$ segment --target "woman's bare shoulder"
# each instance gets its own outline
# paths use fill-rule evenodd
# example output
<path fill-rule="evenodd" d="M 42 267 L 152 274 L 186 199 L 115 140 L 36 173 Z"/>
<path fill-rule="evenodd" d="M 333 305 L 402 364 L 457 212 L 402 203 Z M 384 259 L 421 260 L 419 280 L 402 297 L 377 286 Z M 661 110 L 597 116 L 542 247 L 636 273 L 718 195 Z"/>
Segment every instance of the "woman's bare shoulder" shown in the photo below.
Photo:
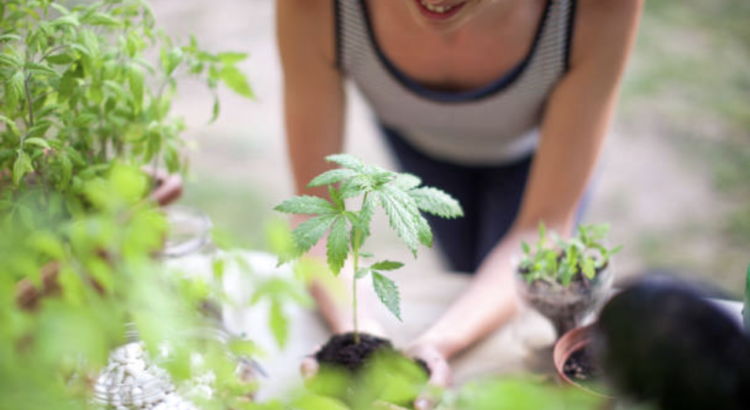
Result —
<path fill-rule="evenodd" d="M 335 29 L 334 4 L 336 0 L 277 0 L 277 34 L 282 53 L 289 51 L 296 55 L 313 56 L 321 57 L 331 64 L 335 63 Z"/>
<path fill-rule="evenodd" d="M 576 14 L 571 61 L 574 66 L 586 60 L 597 58 L 617 50 L 627 48 L 627 43 L 634 35 L 637 29 L 639 17 L 645 0 L 578 0 Z"/>

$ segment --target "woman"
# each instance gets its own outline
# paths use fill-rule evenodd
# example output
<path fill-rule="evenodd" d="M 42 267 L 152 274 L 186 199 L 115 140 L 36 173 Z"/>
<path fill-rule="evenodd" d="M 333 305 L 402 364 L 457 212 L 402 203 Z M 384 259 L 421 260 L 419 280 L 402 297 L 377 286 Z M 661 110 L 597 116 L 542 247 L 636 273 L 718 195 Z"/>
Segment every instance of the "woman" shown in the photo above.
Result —
<path fill-rule="evenodd" d="M 575 214 L 592 173 L 614 111 L 619 82 L 634 41 L 642 0 L 278 0 L 278 35 L 284 73 L 285 111 L 289 152 L 299 193 L 326 195 L 304 187 L 305 182 L 329 167 L 322 161 L 326 155 L 342 151 L 345 100 L 344 79 L 354 80 L 372 107 L 403 170 L 419 175 L 427 184 L 437 186 L 454 195 L 463 204 L 466 217 L 456 221 L 433 220 L 437 241 L 454 269 L 474 273 L 472 284 L 434 325 L 411 345 L 408 352 L 425 360 L 432 369 L 432 383 L 445 384 L 451 375 L 446 360 L 510 319 L 517 306 L 510 259 L 523 239 L 532 239 L 539 221 L 561 233 L 573 229 Z M 334 331 L 347 331 L 348 320 L 334 308 L 324 290 L 313 292 Z"/>

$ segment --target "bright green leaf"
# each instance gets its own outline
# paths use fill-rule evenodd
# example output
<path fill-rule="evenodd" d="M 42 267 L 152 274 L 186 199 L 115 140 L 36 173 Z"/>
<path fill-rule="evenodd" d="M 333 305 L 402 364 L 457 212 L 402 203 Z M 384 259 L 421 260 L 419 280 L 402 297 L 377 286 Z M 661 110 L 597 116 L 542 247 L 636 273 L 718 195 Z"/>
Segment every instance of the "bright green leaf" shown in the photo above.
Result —
<path fill-rule="evenodd" d="M 419 209 L 425 212 L 445 218 L 451 219 L 463 216 L 463 211 L 458 201 L 446 193 L 438 189 L 429 187 L 424 187 L 411 190 L 408 193 L 415 201 Z"/>
<path fill-rule="evenodd" d="M 239 95 L 249 98 L 254 98 L 254 94 L 246 77 L 240 70 L 233 66 L 224 66 L 220 72 L 220 77 L 227 86 Z"/>
<path fill-rule="evenodd" d="M 314 196 L 298 196 L 285 201 L 281 204 L 275 207 L 274 210 L 281 212 L 295 214 L 307 214 L 311 215 L 316 214 L 330 214 L 336 212 L 336 208 L 328 201 L 322 198 Z"/>
<path fill-rule="evenodd" d="M 286 344 L 288 337 L 289 325 L 289 321 L 284 313 L 283 308 L 280 302 L 275 299 L 271 304 L 269 312 L 269 326 L 271 329 L 278 346 L 283 348 Z"/>
<path fill-rule="evenodd" d="M 292 233 L 294 240 L 299 252 L 305 253 L 323 237 L 332 223 L 337 218 L 337 214 L 327 214 L 313 217 L 302 223 L 295 228 Z"/>
<path fill-rule="evenodd" d="M 400 262 L 395 261 L 391 261 L 385 260 L 387 261 L 376 262 L 378 263 L 373 264 L 370 268 L 374 270 L 379 270 L 390 271 L 398 269 L 404 266 L 404 264 Z"/>
<path fill-rule="evenodd" d="M 24 142 L 25 145 L 34 145 L 40 147 L 49 149 L 50 147 L 49 143 L 44 139 L 42 138 L 35 137 L 33 138 L 27 138 Z"/>
<path fill-rule="evenodd" d="M 329 267 L 335 275 L 338 275 L 343 267 L 349 251 L 349 247 L 348 234 L 346 220 L 344 217 L 338 217 L 331 227 L 327 243 L 327 259 Z"/>
<path fill-rule="evenodd" d="M 350 178 L 356 175 L 356 172 L 349 169 L 334 169 L 319 175 L 312 180 L 307 186 L 310 187 L 315 187 L 337 183 Z"/>
<path fill-rule="evenodd" d="M 34 171 L 34 169 L 30 157 L 24 152 L 20 152 L 19 155 L 14 164 L 13 171 L 13 180 L 15 185 L 18 186 L 22 178 L 28 173 Z"/>
<path fill-rule="evenodd" d="M 220 52 L 217 56 L 221 63 L 227 65 L 233 65 L 237 63 L 241 62 L 247 59 L 248 55 L 247 53 L 227 52 Z"/>
<path fill-rule="evenodd" d="M 128 71 L 129 75 L 129 81 L 130 89 L 133 95 L 136 111 L 140 111 L 140 106 L 141 108 L 143 104 L 144 92 L 144 74 L 141 68 L 137 65 L 131 64 Z"/>
<path fill-rule="evenodd" d="M 355 280 L 358 280 L 363 278 L 370 274 L 371 270 L 368 268 L 361 268 L 355 272 Z"/>
<path fill-rule="evenodd" d="M 379 299 L 398 320 L 401 321 L 400 298 L 398 289 L 394 282 L 382 274 L 373 271 L 372 274 L 374 289 Z"/>
<path fill-rule="evenodd" d="M 351 155 L 347 154 L 334 154 L 326 157 L 326 161 L 335 163 L 345 168 L 348 168 L 355 171 L 361 171 L 364 169 L 364 165 L 361 160 Z"/>

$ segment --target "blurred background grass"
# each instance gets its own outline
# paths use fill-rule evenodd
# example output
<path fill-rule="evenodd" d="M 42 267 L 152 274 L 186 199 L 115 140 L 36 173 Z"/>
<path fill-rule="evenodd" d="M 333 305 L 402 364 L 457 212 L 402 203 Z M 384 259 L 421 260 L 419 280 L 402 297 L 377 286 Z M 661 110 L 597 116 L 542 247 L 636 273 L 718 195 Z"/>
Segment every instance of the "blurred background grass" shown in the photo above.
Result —
<path fill-rule="evenodd" d="M 617 275 L 622 279 L 657 268 L 708 280 L 737 297 L 743 289 L 745 271 L 750 255 L 750 142 L 750 2 L 739 0 L 648 0 L 637 43 L 624 83 L 617 120 L 603 155 L 588 220 L 612 223 L 612 242 L 626 245 L 617 262 Z M 192 171 L 182 203 L 203 209 L 221 226 L 243 242 L 262 248 L 262 227 L 273 215 L 271 207 L 293 192 L 284 146 L 281 103 L 281 76 L 274 37 L 273 0 L 155 0 L 157 19 L 174 35 L 193 33 L 211 50 L 246 50 L 252 57 L 245 65 L 259 99 L 252 104 L 223 94 L 222 118 L 209 128 L 204 125 L 210 116 L 210 98 L 188 84 L 182 91 L 176 109 L 187 116 L 190 127 L 187 137 L 194 146 Z M 360 97 L 353 91 L 347 125 L 347 150 L 372 162 L 392 166 Z M 410 259 L 386 229 L 376 230 L 372 245 L 376 252 Z M 438 269 L 441 261 L 435 251 L 420 254 L 419 269 Z"/>

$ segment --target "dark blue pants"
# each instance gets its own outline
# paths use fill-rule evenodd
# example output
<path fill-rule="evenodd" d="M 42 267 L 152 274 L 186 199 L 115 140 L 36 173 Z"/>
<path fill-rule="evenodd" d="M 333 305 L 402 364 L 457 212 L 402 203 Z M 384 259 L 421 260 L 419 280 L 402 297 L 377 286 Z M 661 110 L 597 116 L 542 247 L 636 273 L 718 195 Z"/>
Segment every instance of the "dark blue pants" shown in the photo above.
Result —
<path fill-rule="evenodd" d="M 450 163 L 432 158 L 419 151 L 404 140 L 396 131 L 383 127 L 384 135 L 403 171 L 418 175 L 426 185 L 437 187 L 450 194 L 460 202 L 464 210 L 464 218 L 449 220 L 427 215 L 439 247 L 447 258 L 451 269 L 462 272 L 474 273 L 487 255 L 508 231 L 513 223 L 519 211 L 527 179 L 529 174 L 532 156 L 512 163 L 499 166 L 467 166 Z"/>

